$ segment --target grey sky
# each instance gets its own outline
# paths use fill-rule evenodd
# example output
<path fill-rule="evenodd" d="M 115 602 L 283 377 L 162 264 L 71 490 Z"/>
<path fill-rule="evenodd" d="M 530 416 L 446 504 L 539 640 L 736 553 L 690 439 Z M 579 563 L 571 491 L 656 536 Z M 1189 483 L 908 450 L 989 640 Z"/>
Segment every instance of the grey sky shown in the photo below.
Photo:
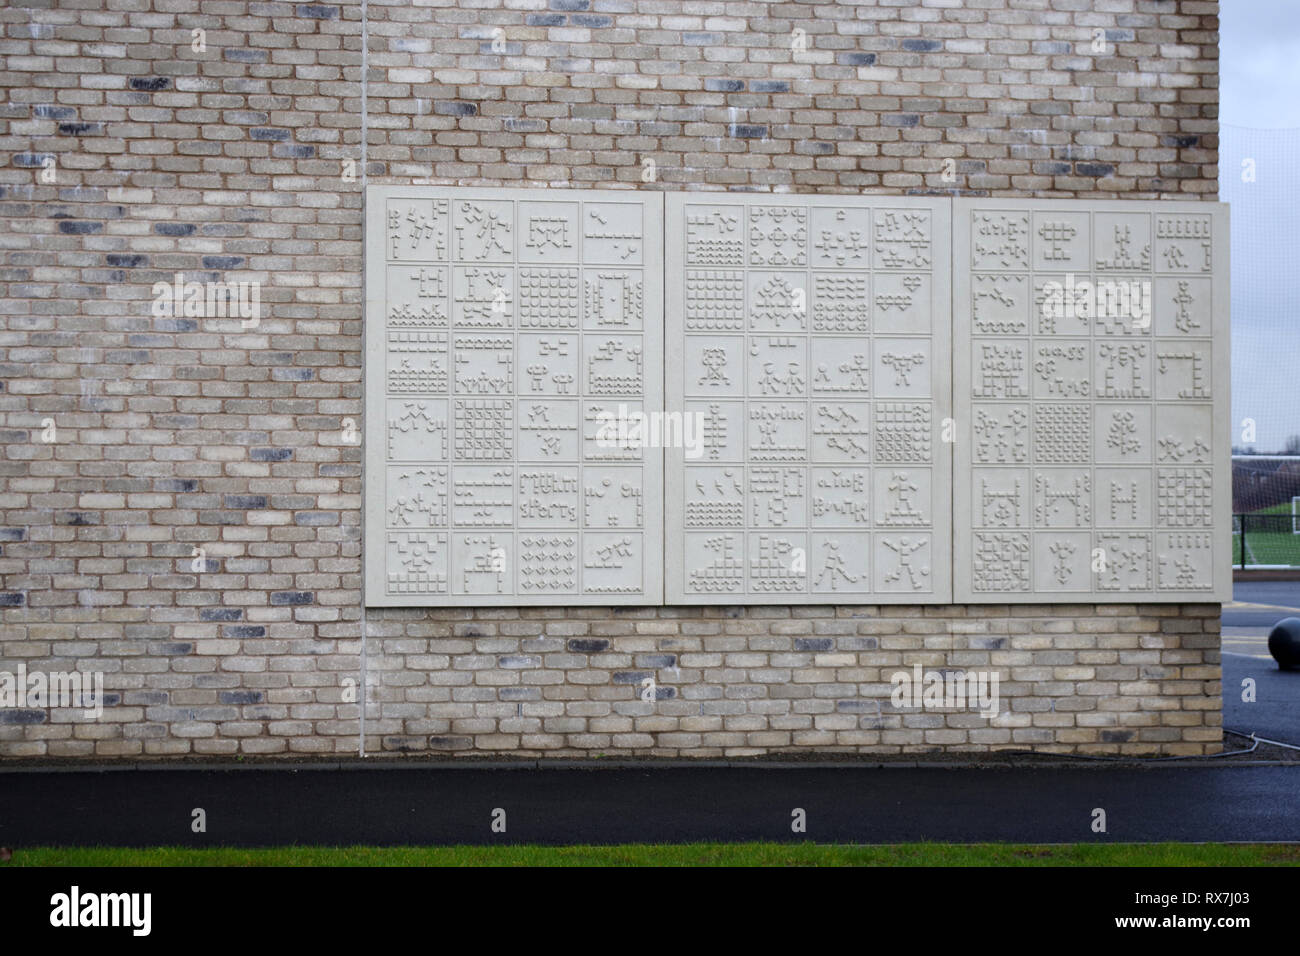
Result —
<path fill-rule="evenodd" d="M 1221 97 L 1221 121 L 1230 125 L 1269 129 L 1300 127 L 1300 4 L 1293 0 L 1223 0 L 1220 5 L 1221 29 L 1220 47 Z"/>
<path fill-rule="evenodd" d="M 1232 238 L 1232 390 L 1233 444 L 1242 445 L 1242 419 L 1252 418 L 1257 426 L 1256 450 L 1279 451 L 1288 435 L 1300 434 L 1300 243 L 1300 204 L 1296 186 L 1300 181 L 1300 4 L 1294 0 L 1225 0 L 1221 5 L 1221 110 L 1220 199 L 1231 204 Z"/>

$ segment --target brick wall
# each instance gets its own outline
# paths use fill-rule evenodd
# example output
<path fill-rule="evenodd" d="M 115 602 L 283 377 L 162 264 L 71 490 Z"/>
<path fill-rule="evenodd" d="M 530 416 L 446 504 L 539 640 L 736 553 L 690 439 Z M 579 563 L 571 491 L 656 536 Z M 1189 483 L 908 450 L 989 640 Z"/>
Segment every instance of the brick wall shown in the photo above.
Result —
<path fill-rule="evenodd" d="M 707 756 L 805 748 L 881 753 L 1002 747 L 1137 753 L 1208 753 L 1220 749 L 1218 605 L 736 609 L 370 610 L 360 608 L 361 449 L 350 433 L 361 418 L 362 126 L 366 125 L 369 182 L 895 192 L 1143 198 L 1214 198 L 1217 187 L 1217 3 L 1068 0 L 801 5 L 653 0 L 486 0 L 472 6 L 370 2 L 366 115 L 361 114 L 361 5 L 190 0 L 15 0 L 0 9 L 0 596 L 0 669 L 104 671 L 109 705 L 99 721 L 31 708 L 0 711 L 0 756 L 357 753 L 364 686 L 366 750 Z M 892 667 L 996 668 L 1010 715 L 992 723 L 971 715 L 877 711 Z M 260 282 L 262 322 L 153 315 L 153 283 L 187 279 Z M 638 700 L 644 676 L 657 678 L 657 702 Z"/>

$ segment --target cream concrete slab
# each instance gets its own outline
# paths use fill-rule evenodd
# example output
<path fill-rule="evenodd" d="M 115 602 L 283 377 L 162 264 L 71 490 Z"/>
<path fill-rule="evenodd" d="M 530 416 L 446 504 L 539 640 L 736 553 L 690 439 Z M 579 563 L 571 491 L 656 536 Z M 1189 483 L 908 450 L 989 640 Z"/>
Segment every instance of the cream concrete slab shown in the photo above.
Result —
<path fill-rule="evenodd" d="M 1035 603 L 1232 600 L 1230 491 L 1228 209 L 1221 203 L 962 199 L 954 201 L 954 402 L 959 411 L 955 462 L 954 596 L 958 602 Z"/>
<path fill-rule="evenodd" d="M 666 197 L 666 407 L 695 441 L 667 447 L 665 585 L 668 604 L 950 603 L 951 443 L 942 436 L 951 413 L 949 296 L 950 202 L 942 198 L 690 193 Z"/>
<path fill-rule="evenodd" d="M 367 605 L 378 606 L 648 605 L 662 603 L 662 451 L 636 429 L 642 413 L 662 408 L 662 196 L 632 191 L 371 186 L 367 189 L 366 252 L 365 580 Z"/>

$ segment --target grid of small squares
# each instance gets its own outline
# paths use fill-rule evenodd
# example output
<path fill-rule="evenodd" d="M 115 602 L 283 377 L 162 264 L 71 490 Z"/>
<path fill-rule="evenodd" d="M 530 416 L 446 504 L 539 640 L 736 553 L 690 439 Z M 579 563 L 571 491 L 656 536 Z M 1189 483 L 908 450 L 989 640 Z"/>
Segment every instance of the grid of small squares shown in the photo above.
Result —
<path fill-rule="evenodd" d="M 971 393 L 956 398 L 970 402 L 971 517 L 970 580 L 973 593 L 1110 592 L 1211 589 L 1213 585 L 1212 496 L 1212 218 L 1207 214 L 980 208 L 970 216 L 970 267 L 969 356 Z"/>
<path fill-rule="evenodd" d="M 403 566 L 385 569 L 389 592 L 533 596 L 643 593 L 646 578 L 643 536 L 647 509 L 642 448 L 631 441 L 614 447 L 599 434 L 603 426 L 616 424 L 620 404 L 631 413 L 643 410 L 647 373 L 644 345 L 644 224 L 641 203 L 456 198 L 388 200 L 385 216 L 388 446 L 385 503 L 387 554 Z"/>
<path fill-rule="evenodd" d="M 948 559 L 932 553 L 932 525 L 933 223 L 929 210 L 793 204 L 776 200 L 769 205 L 687 203 L 683 225 L 684 281 L 684 410 L 703 421 L 703 454 L 685 461 L 682 509 L 687 556 L 682 569 L 686 596 L 744 595 L 771 599 L 782 594 L 867 594 L 877 590 L 932 592 L 929 562 Z M 897 321 L 904 313 L 920 316 L 911 327 Z"/>

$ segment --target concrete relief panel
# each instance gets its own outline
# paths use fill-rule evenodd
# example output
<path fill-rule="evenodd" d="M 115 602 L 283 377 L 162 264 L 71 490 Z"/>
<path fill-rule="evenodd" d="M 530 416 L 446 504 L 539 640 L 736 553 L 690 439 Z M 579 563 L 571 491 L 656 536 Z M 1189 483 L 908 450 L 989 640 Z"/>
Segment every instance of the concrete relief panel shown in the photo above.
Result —
<path fill-rule="evenodd" d="M 372 187 L 367 196 L 367 598 L 374 605 L 982 603 L 1226 600 L 1230 592 L 1227 207 L 1205 204 L 692 193 L 663 196 L 636 192 Z"/>
<path fill-rule="evenodd" d="M 662 198 L 651 193 L 422 187 L 372 187 L 367 191 L 366 428 L 366 599 L 371 606 L 654 604 L 662 602 L 662 454 L 641 413 L 662 408 Z"/>
<path fill-rule="evenodd" d="M 954 391 L 960 427 L 955 455 L 955 599 L 961 602 L 1225 601 L 1231 595 L 1228 385 L 1228 224 L 1226 207 L 1199 203 L 960 200 L 954 202 Z"/>
<path fill-rule="evenodd" d="M 666 591 L 669 604 L 945 603 L 950 601 L 951 444 L 943 440 L 944 419 L 950 419 L 949 208 L 948 200 L 852 196 L 739 195 L 700 193 L 667 197 L 666 335 L 668 417 L 686 438 L 666 448 Z"/>

